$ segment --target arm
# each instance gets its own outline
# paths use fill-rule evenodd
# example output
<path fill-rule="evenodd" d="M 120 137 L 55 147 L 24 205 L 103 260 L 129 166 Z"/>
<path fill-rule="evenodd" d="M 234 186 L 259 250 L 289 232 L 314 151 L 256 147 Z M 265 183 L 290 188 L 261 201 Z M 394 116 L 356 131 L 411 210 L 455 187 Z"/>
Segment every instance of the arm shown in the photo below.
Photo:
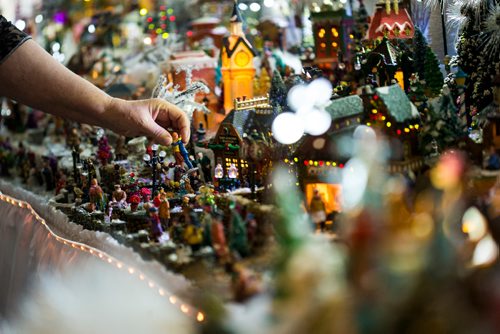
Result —
<path fill-rule="evenodd" d="M 189 122 L 184 112 L 177 107 L 165 101 L 157 99 L 134 101 L 127 101 L 110 97 L 89 82 L 76 75 L 59 63 L 32 40 L 28 40 L 16 49 L 0 66 L 0 93 L 22 103 L 58 116 L 71 119 L 78 122 L 105 127 L 123 135 L 130 136 L 145 135 L 154 138 L 159 144 L 168 145 L 172 142 L 172 138 L 165 128 L 172 128 L 179 131 L 184 138 L 189 138 Z"/>

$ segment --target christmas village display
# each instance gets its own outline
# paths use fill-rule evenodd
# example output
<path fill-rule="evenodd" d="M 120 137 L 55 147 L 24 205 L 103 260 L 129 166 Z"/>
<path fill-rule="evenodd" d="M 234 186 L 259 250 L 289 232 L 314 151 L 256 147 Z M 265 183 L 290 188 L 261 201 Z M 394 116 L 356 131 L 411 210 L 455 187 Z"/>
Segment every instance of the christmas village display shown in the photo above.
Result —
<path fill-rule="evenodd" d="M 498 293 L 487 294 L 498 277 L 498 181 L 500 138 L 500 3 L 496 1 L 455 1 L 447 23 L 458 31 L 456 56 L 439 58 L 428 43 L 414 1 L 376 1 L 371 17 L 363 1 L 329 1 L 301 4 L 274 0 L 248 6 L 246 2 L 203 2 L 207 13 L 226 13 L 226 17 L 202 17 L 192 21 L 184 36 L 174 36 L 175 13 L 173 7 L 157 5 L 130 10 L 129 14 L 95 14 L 82 35 L 79 50 L 67 66 L 115 96 L 130 99 L 157 97 L 180 106 L 192 121 L 190 143 L 173 131 L 171 147 L 158 146 L 147 138 L 125 138 L 109 131 L 48 116 L 6 99 L 2 103 L 2 124 L 0 146 L 0 173 L 6 179 L 50 198 L 49 203 L 86 229 L 107 232 L 119 242 L 131 247 L 146 259 L 152 259 L 197 281 L 192 269 L 201 267 L 203 275 L 225 272 L 233 293 L 222 292 L 223 300 L 246 301 L 254 319 L 263 333 L 339 333 L 424 331 L 457 332 L 498 331 Z M 244 14 L 280 5 L 297 14 L 299 7 L 308 11 L 312 36 L 298 44 L 291 43 L 299 18 L 288 26 L 282 20 L 265 17 L 258 26 L 266 31 L 250 33 Z M 206 296 L 206 332 L 245 332 L 245 320 L 228 324 L 212 297 Z M 116 29 L 127 27 L 130 36 L 139 36 L 130 22 L 141 22 L 143 28 L 140 53 L 125 58 L 114 51 L 128 43 Z M 429 2 L 427 9 L 444 11 L 441 2 Z M 57 38 L 46 42 L 59 53 Z"/>

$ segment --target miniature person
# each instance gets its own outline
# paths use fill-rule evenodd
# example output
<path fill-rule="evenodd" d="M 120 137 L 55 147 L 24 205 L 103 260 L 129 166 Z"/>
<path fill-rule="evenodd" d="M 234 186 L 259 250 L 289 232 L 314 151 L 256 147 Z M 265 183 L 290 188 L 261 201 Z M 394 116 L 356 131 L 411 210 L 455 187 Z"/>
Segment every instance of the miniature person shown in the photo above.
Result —
<path fill-rule="evenodd" d="M 217 166 L 215 168 L 215 178 L 220 179 L 223 177 L 223 169 L 221 165 L 222 164 L 217 164 Z"/>
<path fill-rule="evenodd" d="M 52 169 L 50 168 L 48 160 L 45 160 L 44 163 L 41 173 L 42 173 L 44 181 L 46 187 L 46 191 L 50 191 L 54 190 L 55 184 L 54 175 Z"/>
<path fill-rule="evenodd" d="M 178 132 L 172 132 L 172 146 L 174 146 L 174 156 L 176 160 L 176 163 L 181 166 L 183 162 L 187 165 L 188 169 L 192 169 L 193 167 L 189 158 L 189 156 L 181 137 L 176 133 Z"/>
<path fill-rule="evenodd" d="M 168 228 L 168 226 L 170 218 L 170 205 L 167 196 L 166 192 L 162 189 L 158 195 L 160 200 L 159 207 L 159 217 L 162 224 L 166 228 Z"/>
<path fill-rule="evenodd" d="M 118 208 L 122 209 L 126 208 L 127 204 L 126 200 L 127 196 L 126 192 L 122 189 L 120 184 L 116 184 L 115 186 L 114 184 L 114 189 L 115 189 L 112 194 L 112 199 L 113 205 L 118 207 Z"/>
<path fill-rule="evenodd" d="M 151 232 L 154 239 L 158 242 L 160 238 L 163 233 L 163 229 L 161 225 L 160 219 L 158 215 L 158 209 L 153 206 L 149 208 L 149 217 L 151 228 Z"/>
<path fill-rule="evenodd" d="M 211 232 L 212 246 L 217 257 L 220 262 L 224 264 L 229 262 L 229 252 L 224 231 L 224 228 L 222 220 L 222 216 L 220 213 L 216 212 L 210 228 Z"/>
<path fill-rule="evenodd" d="M 500 157 L 496 151 L 495 147 L 492 145 L 489 150 L 489 155 L 487 159 L 487 162 L 486 169 L 491 170 L 499 170 L 500 168 Z"/>
<path fill-rule="evenodd" d="M 321 232 L 322 231 L 323 231 L 325 227 L 326 219 L 326 209 L 325 204 L 322 199 L 321 195 L 318 190 L 319 189 L 314 189 L 313 192 L 313 196 L 312 198 L 309 206 L 311 217 L 314 223 L 319 226 Z"/>
<path fill-rule="evenodd" d="M 190 220 L 184 231 L 183 237 L 186 243 L 190 246 L 192 251 L 194 252 L 200 249 L 203 241 L 203 230 L 199 222 L 198 218 L 194 212 L 190 212 Z"/>
<path fill-rule="evenodd" d="M 91 183 L 89 191 L 90 203 L 94 204 L 96 209 L 102 211 L 105 209 L 105 205 L 104 194 L 102 188 L 98 185 L 97 178 L 96 180 L 95 178 L 91 180 Z"/>
<path fill-rule="evenodd" d="M 202 122 L 200 122 L 199 125 L 198 129 L 196 131 L 197 137 L 197 141 L 203 141 L 205 139 L 206 131 L 204 127 Z"/>
<path fill-rule="evenodd" d="M 211 167 L 211 162 L 209 158 L 201 152 L 197 153 L 198 158 L 197 160 L 203 174 L 204 181 L 208 183 L 208 182 L 212 182 Z"/>

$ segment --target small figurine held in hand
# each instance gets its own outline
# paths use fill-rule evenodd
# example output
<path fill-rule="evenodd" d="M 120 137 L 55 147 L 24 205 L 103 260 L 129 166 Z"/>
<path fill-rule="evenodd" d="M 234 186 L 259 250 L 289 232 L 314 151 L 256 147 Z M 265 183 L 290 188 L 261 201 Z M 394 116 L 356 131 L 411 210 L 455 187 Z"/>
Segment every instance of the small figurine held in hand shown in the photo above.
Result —
<path fill-rule="evenodd" d="M 177 164 L 181 166 L 183 162 L 187 165 L 188 169 L 192 169 L 193 167 L 189 158 L 188 152 L 187 151 L 182 141 L 182 137 L 179 136 L 177 132 L 172 132 L 172 137 L 173 141 L 172 144 L 174 151 L 174 156 Z"/>

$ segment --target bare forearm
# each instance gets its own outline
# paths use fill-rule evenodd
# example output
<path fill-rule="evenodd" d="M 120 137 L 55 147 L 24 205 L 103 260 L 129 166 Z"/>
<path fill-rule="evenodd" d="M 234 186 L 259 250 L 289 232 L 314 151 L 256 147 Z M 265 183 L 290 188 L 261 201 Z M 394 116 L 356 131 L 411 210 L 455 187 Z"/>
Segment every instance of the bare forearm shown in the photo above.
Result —
<path fill-rule="evenodd" d="M 74 74 L 58 62 L 33 41 L 29 40 L 22 45 L 0 66 L 0 94 L 14 99 L 22 103 L 55 115 L 75 120 L 79 122 L 97 125 L 101 122 L 101 118 L 111 102 L 112 98 L 87 81 Z"/>

